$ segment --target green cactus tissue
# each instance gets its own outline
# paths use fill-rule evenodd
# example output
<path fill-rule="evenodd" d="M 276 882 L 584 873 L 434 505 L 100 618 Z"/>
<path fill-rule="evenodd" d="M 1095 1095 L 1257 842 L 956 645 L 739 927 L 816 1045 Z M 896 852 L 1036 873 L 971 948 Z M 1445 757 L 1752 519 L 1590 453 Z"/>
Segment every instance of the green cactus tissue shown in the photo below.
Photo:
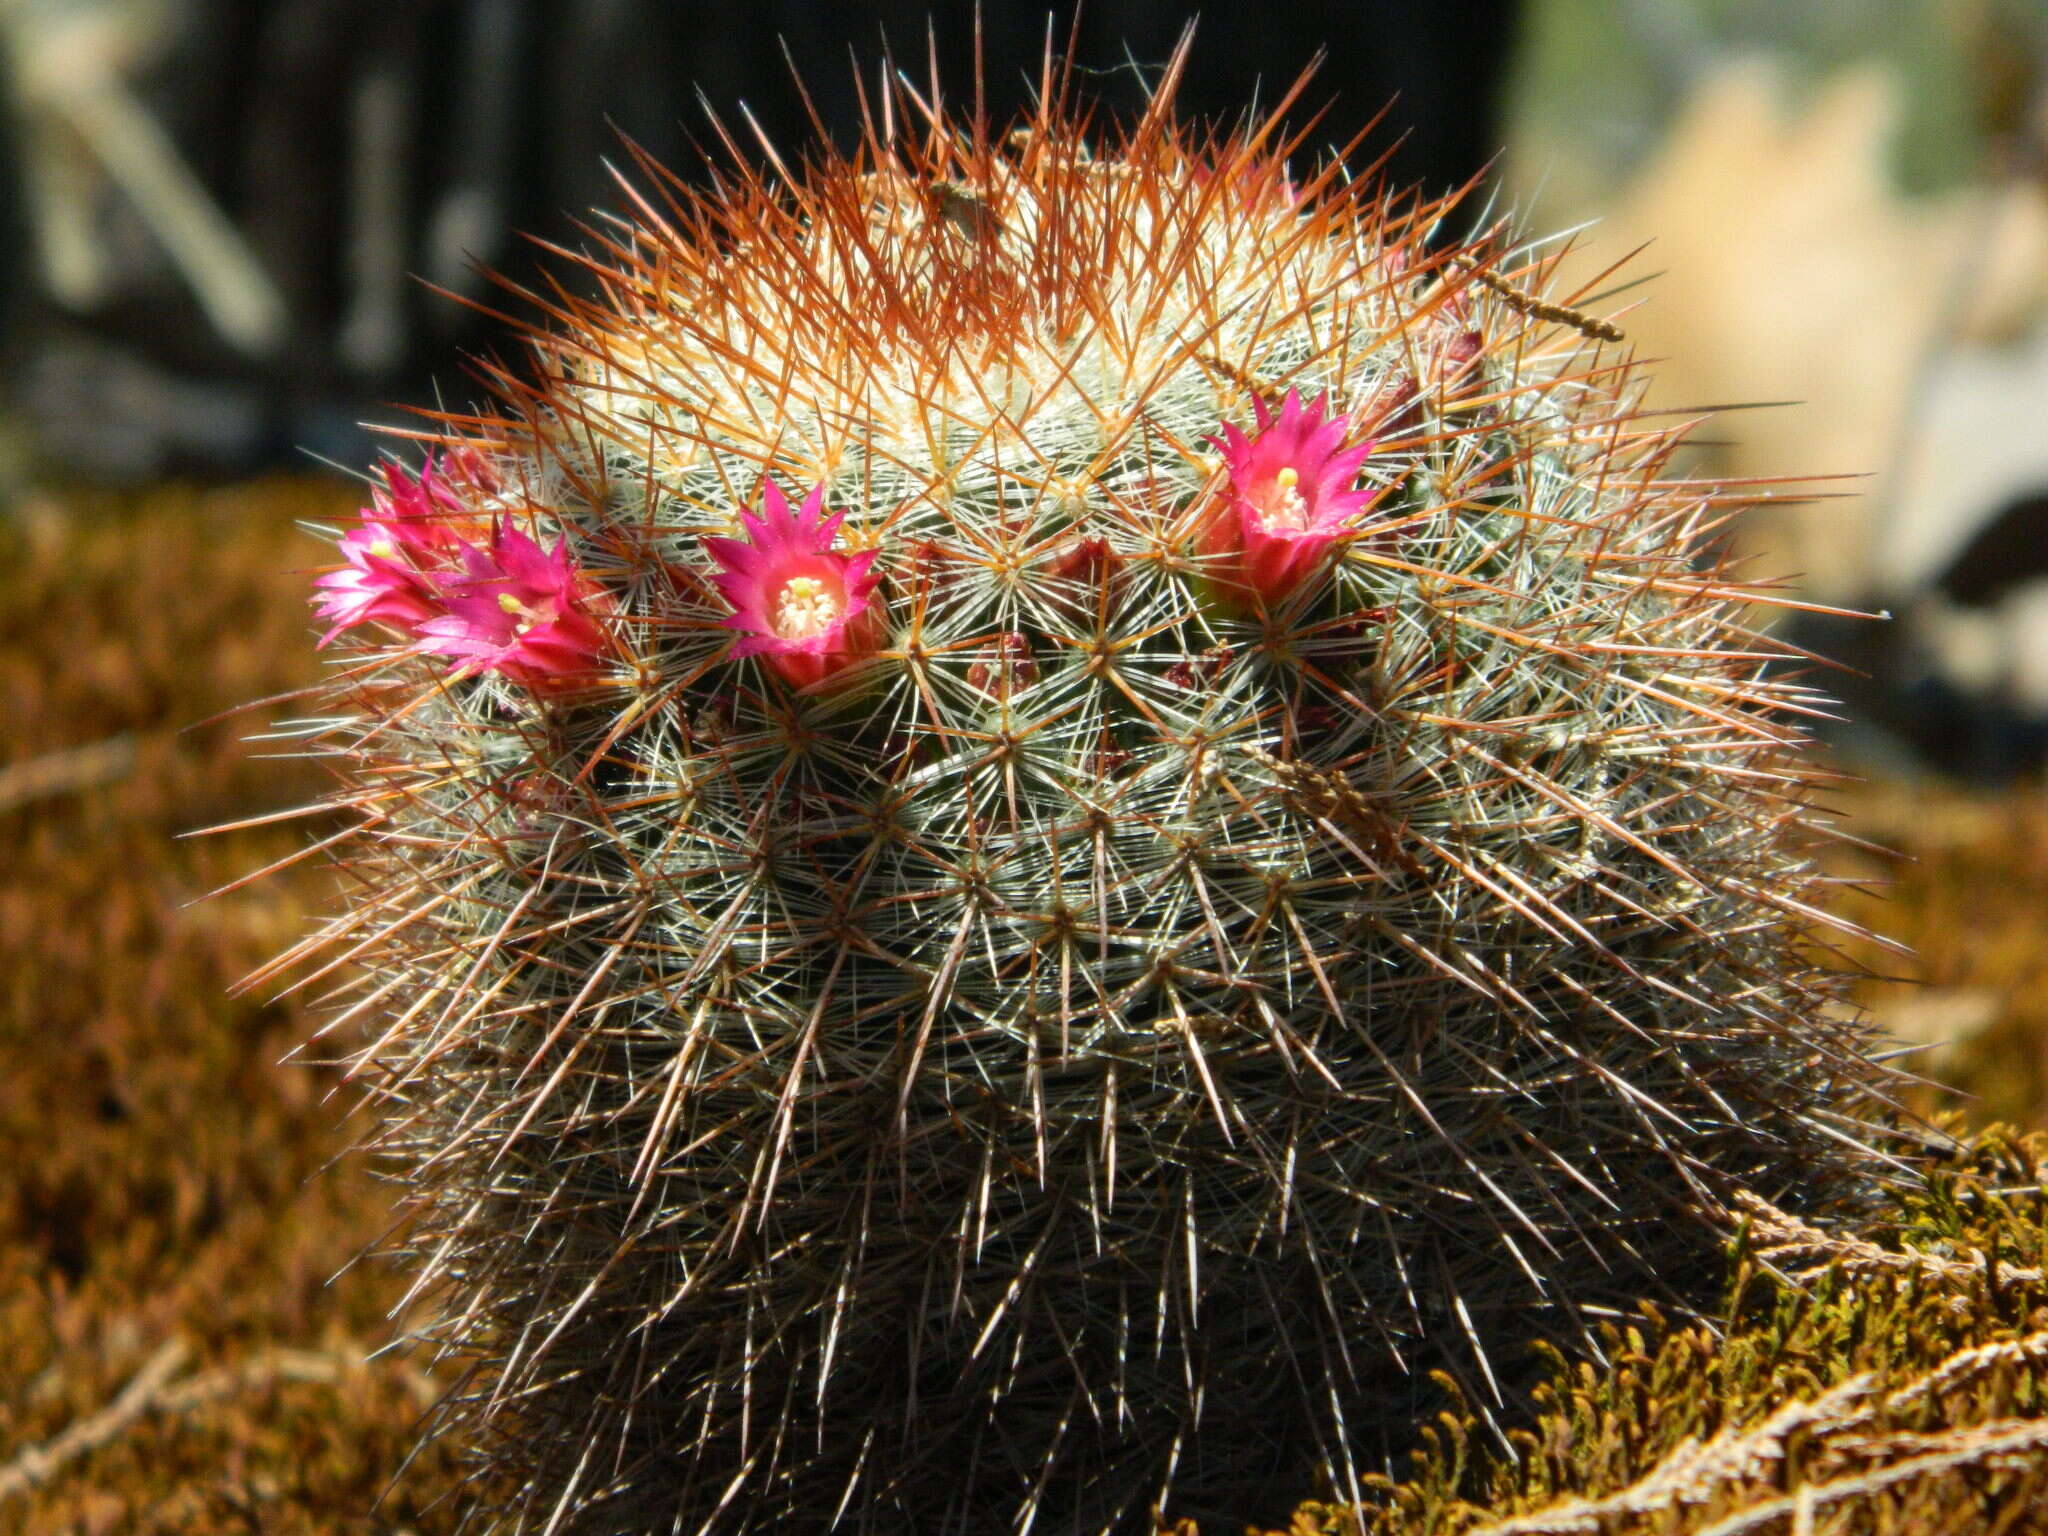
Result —
<path fill-rule="evenodd" d="M 405 463 L 392 460 L 316 592 L 335 671 L 313 733 L 341 772 L 343 910 L 293 957 L 341 988 L 333 1025 L 376 1102 L 372 1152 L 403 1183 L 426 1340 L 468 1366 L 437 1423 L 481 1458 L 479 1524 L 508 1531 L 1060 1533 L 1137 1529 L 1155 1511 L 1247 1516 L 1377 1467 L 1447 1369 L 1507 1423 L 1534 1336 L 1580 1337 L 1599 1308 L 1713 1275 L 1733 1189 L 1823 1212 L 1869 1183 L 1865 1103 L 1883 1086 L 1822 939 L 1799 720 L 1819 706 L 1750 614 L 1757 596 L 1703 555 L 1743 492 L 1671 472 L 1684 423 L 1643 416 L 1616 329 L 1547 289 L 1543 248 L 1442 236 L 1443 208 L 1310 159 L 1269 119 L 1226 134 L 1176 124 L 1167 90 L 1127 129 L 1089 134 L 1056 80 L 1037 114 L 1006 134 L 896 87 L 857 152 L 726 165 L 708 193 L 660 178 L 583 253 L 589 297 L 561 297 L 484 412 L 438 415 Z"/>

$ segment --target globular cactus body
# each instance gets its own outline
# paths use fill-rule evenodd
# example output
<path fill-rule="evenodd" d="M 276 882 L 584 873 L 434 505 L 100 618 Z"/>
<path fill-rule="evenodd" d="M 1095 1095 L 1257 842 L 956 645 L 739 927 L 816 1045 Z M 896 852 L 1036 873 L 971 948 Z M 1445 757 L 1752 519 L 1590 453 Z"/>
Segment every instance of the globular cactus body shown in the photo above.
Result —
<path fill-rule="evenodd" d="M 1167 97 L 1111 147 L 1088 149 L 1050 81 L 1039 117 L 1002 140 L 899 95 L 859 156 L 647 202 L 597 257 L 601 301 L 563 301 L 536 381 L 503 374 L 499 412 L 454 420 L 420 478 L 394 470 L 321 597 L 347 642 L 327 734 L 363 823 L 343 857 L 357 894 L 318 946 L 351 962 L 384 1116 L 375 1148 L 410 1184 L 419 1275 L 442 1305 L 430 1336 L 482 1366 L 449 1420 L 509 1473 L 505 1529 L 1069 1532 L 1128 1527 L 1155 1504 L 1239 1513 L 1299 1494 L 1318 1460 L 1348 1483 L 1436 1365 L 1505 1392 L 1527 1341 L 1713 1250 L 1715 1201 L 1737 1182 L 1818 1199 L 1859 1177 L 1847 1095 L 1875 1078 L 1815 951 L 1791 685 L 1727 576 L 1694 564 L 1729 497 L 1665 473 L 1678 429 L 1633 418 L 1629 382 L 1569 311 L 1532 304 L 1540 262 L 1426 243 L 1438 212 L 1323 171 L 1295 181 L 1262 130 L 1208 140 L 1171 125 Z"/>

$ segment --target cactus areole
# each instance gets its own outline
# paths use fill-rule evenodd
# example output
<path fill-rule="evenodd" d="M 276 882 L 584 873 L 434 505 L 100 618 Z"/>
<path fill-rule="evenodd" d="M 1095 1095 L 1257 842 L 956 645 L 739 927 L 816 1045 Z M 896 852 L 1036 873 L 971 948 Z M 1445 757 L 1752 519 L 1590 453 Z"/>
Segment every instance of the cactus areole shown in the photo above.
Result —
<path fill-rule="evenodd" d="M 1666 469 L 1683 427 L 1643 415 L 1610 323 L 1576 325 L 1545 245 L 1433 243 L 1445 208 L 1348 175 L 1263 120 L 1231 132 L 1179 125 L 1169 109 L 1175 70 L 1134 125 L 1084 134 L 1057 65 L 1034 115 L 1006 133 L 892 85 L 857 153 L 727 164 L 707 194 L 644 167 L 626 219 L 584 256 L 598 280 L 532 335 L 538 360 L 386 478 L 318 589 L 336 673 L 317 732 L 344 771 L 346 910 L 300 954 L 346 962 L 342 1018 L 382 1109 L 373 1149 L 409 1187 L 408 1253 L 438 1310 L 425 1338 L 475 1365 L 439 1420 L 494 1469 L 475 1518 L 497 1530 L 1067 1533 L 1138 1529 L 1153 1510 L 1239 1520 L 1294 1502 L 1323 1467 L 1343 1492 L 1401 1442 L 1445 1369 L 1507 1425 L 1532 1335 L 1575 1336 L 1593 1308 L 1711 1273 L 1721 1202 L 1739 1184 L 1811 1211 L 1862 1178 L 1854 1100 L 1877 1081 L 1814 931 L 1797 717 L 1812 708 L 1728 576 L 1700 554 L 1738 495 Z"/>

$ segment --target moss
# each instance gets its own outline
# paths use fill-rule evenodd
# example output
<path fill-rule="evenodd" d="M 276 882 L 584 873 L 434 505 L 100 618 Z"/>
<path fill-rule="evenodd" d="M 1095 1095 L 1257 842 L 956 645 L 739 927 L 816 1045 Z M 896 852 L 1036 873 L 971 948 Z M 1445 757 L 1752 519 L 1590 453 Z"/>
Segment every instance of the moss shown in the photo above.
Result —
<path fill-rule="evenodd" d="M 333 1070 L 281 1061 L 314 1024 L 304 1000 L 228 991 L 300 928 L 324 874 L 290 877 L 202 902 L 203 893 L 304 847 L 306 830 L 288 822 L 212 838 L 180 839 L 192 828 L 279 811 L 307 798 L 319 781 L 309 764 L 262 762 L 239 738 L 264 726 L 263 712 L 216 720 L 219 711 L 314 680 L 300 568 L 320 557 L 292 520 L 338 512 L 333 488 L 278 483 L 219 493 L 160 491 L 135 504 L 110 500 L 29 506 L 0 528 L 0 785 L 0 835 L 10 848 L 0 872 L 0 1226 L 0 1531 L 160 1532 L 444 1530 L 454 1511 L 434 1502 L 455 1484 L 445 1457 L 434 1453 L 398 1477 L 432 1383 L 403 1361 L 362 1359 L 389 1339 L 402 1288 L 394 1274 L 350 1262 L 388 1226 L 389 1196 L 352 1162 L 329 1166 L 348 1142 Z M 115 1425 L 105 1412 L 152 1361 L 172 1364 L 133 1421 Z M 64 1436 L 82 1434 L 97 1446 L 66 1457 Z"/>
<path fill-rule="evenodd" d="M 1551 1357 L 1530 1427 L 1513 1433 L 1514 1455 L 1480 1443 L 1472 1414 L 1449 1411 L 1430 1428 L 1406 1478 L 1378 1482 L 1360 1509 L 1305 1503 L 1295 1517 L 1295 1536 L 1462 1536 L 1466 1533 L 1649 1533 L 2010 1531 L 2042 1529 L 2048 1513 L 2048 1205 L 2038 1173 L 2048 1140 L 1993 1128 L 1897 1191 L 1878 1231 L 1836 1239 L 1763 1215 L 1735 1243 L 1730 1297 L 1719 1318 L 1679 1323 L 1650 1309 L 1606 1326 L 1603 1361 Z"/>

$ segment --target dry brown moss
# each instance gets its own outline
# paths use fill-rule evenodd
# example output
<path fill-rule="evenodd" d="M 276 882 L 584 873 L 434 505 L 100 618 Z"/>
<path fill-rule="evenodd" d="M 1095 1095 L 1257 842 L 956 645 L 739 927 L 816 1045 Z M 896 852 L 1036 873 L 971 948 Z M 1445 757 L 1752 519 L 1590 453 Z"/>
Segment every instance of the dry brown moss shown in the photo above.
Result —
<path fill-rule="evenodd" d="M 1918 1109 L 1960 1108 L 1979 1124 L 2000 1120 L 2034 1128 L 2048 1126 L 2048 792 L 2037 782 L 2001 795 L 1968 792 L 1931 781 L 1851 785 L 1837 797 L 1849 830 L 1884 850 L 1875 854 L 1845 847 L 1835 863 L 1841 875 L 1862 885 L 1842 892 L 1836 906 L 1846 915 L 1910 943 L 1916 956 L 1908 966 L 1888 957 L 1865 956 L 1876 968 L 1911 978 L 1903 983 L 1868 982 L 1859 996 L 1904 1043 L 1928 1047 L 1905 1061 L 1944 1085 L 1914 1097 Z"/>
<path fill-rule="evenodd" d="M 181 831 L 292 806 L 318 786 L 307 765 L 257 762 L 238 738 L 265 723 L 262 713 L 188 728 L 231 706 L 308 683 L 315 673 L 299 568 L 320 557 L 292 520 L 337 511 L 333 489 L 283 483 L 217 494 L 163 492 L 141 503 L 43 504 L 0 526 L 0 776 L 0 905 L 0 1470 L 0 1530 L 123 1532 L 435 1530 L 453 1513 L 430 1505 L 453 1481 L 439 1456 L 411 1470 L 371 1512 L 408 1451 L 429 1384 L 396 1362 L 361 1363 L 388 1336 L 398 1277 L 366 1265 L 330 1282 L 385 1227 L 389 1198 L 350 1162 L 327 1168 L 346 1143 L 332 1072 L 280 1062 L 313 1025 L 302 1003 L 228 998 L 230 986 L 300 929 L 323 875 L 288 878 L 191 906 L 206 891 L 304 846 L 300 824 L 183 841 Z M 152 1361 L 160 1379 L 129 1422 L 98 1417 Z M 54 756 L 93 742 L 114 744 L 82 759 Z"/>

